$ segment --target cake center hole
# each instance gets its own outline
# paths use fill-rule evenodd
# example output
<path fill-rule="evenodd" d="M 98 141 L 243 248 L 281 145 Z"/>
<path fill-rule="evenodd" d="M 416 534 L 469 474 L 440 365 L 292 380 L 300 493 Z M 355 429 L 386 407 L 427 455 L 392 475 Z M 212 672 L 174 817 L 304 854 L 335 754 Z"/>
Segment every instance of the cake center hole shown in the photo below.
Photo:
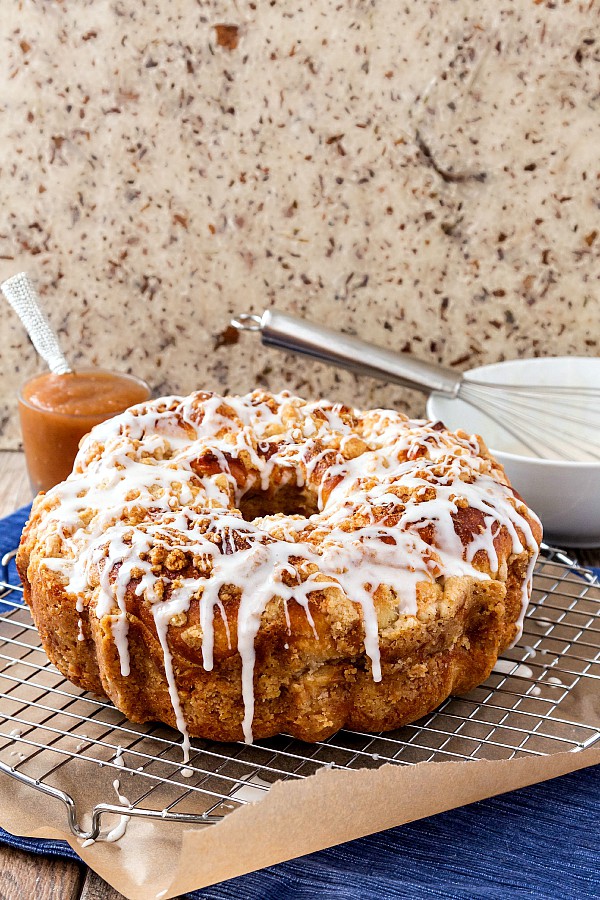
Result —
<path fill-rule="evenodd" d="M 309 517 L 319 511 L 316 493 L 289 483 L 274 490 L 250 490 L 240 501 L 239 508 L 245 520 L 250 521 L 259 517 L 281 513 L 285 515 L 298 515 Z"/>

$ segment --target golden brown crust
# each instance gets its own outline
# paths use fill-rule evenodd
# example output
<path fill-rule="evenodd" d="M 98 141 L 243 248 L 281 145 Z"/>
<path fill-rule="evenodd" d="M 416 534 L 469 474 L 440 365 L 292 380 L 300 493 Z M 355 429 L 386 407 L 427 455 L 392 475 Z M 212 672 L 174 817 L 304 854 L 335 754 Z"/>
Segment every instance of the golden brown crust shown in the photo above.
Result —
<path fill-rule="evenodd" d="M 416 610 L 402 612 L 394 586 L 382 584 L 374 591 L 382 680 L 374 682 L 372 657 L 365 651 L 366 627 L 360 603 L 323 574 L 307 598 L 308 611 L 296 601 L 285 602 L 275 591 L 264 607 L 255 639 L 253 736 L 257 739 L 285 732 L 309 742 L 323 739 L 343 726 L 368 731 L 392 730 L 429 712 L 452 693 L 464 693 L 487 678 L 499 654 L 514 640 L 522 607 L 523 589 L 535 551 L 525 532 L 538 544 L 542 533 L 537 519 L 520 504 L 521 525 L 513 527 L 522 544 L 517 553 L 510 523 L 496 521 L 490 546 L 477 549 L 470 561 L 473 575 L 442 571 L 435 523 L 417 520 L 413 527 L 426 551 L 431 548 L 433 575 L 416 583 Z M 69 590 L 64 572 L 49 562 L 67 557 L 70 545 L 53 524 L 61 521 L 61 493 L 38 499 L 23 535 L 17 562 L 28 602 L 48 657 L 66 677 L 82 688 L 107 695 L 123 713 L 136 722 L 159 720 L 176 727 L 176 714 L 168 687 L 165 657 L 155 618 L 155 603 L 138 590 L 144 572 L 132 569 L 123 594 L 131 672 L 121 675 L 122 660 L 113 631 L 119 607 L 99 615 L 98 604 L 102 565 L 90 566 L 88 587 L 77 594 Z M 226 741 L 243 739 L 242 663 L 236 630 L 243 591 L 232 583 L 220 589 L 221 614 L 214 615 L 213 669 L 205 670 L 201 616 L 202 593 L 191 596 L 185 612 L 173 616 L 168 627 L 168 641 L 179 701 L 190 735 Z M 319 516 L 308 519 L 315 507 L 315 491 L 309 482 L 299 489 L 275 469 L 267 491 L 246 490 L 245 517 L 272 516 L 283 503 L 300 517 L 295 539 L 318 551 L 329 533 Z M 161 601 L 171 599 L 182 580 L 203 578 L 205 561 L 163 534 L 144 560 L 159 583 Z M 353 509 L 341 523 L 342 532 L 360 533 L 374 517 L 385 525 L 384 541 L 402 530 L 404 509 L 415 497 L 399 480 L 391 486 L 400 504 L 396 510 L 376 506 Z M 451 514 L 452 526 L 465 555 L 490 524 L 482 511 L 461 500 Z M 324 504 L 340 482 L 338 447 L 331 450 L 315 442 L 311 477 L 319 486 Z M 198 478 L 220 478 L 224 460 L 207 448 L 193 460 L 191 468 Z M 236 484 L 247 486 L 252 476 L 251 460 L 245 451 L 227 457 L 226 466 Z M 507 486 L 504 474 L 480 441 L 476 459 L 484 461 L 488 475 Z M 153 514 L 142 502 L 139 510 L 128 506 L 127 527 L 143 527 Z M 290 556 L 301 582 L 315 569 L 313 562 Z M 88 446 L 84 468 L 107 451 L 93 443 Z M 121 561 L 105 570 L 113 591 L 118 580 Z M 228 536 L 238 553 L 247 546 L 243 531 Z M 290 522 L 269 521 L 269 541 Z M 345 448 L 348 459 L 357 459 L 364 450 L 357 444 Z"/>
<path fill-rule="evenodd" d="M 409 633 L 382 634 L 382 682 L 373 682 L 370 664 L 362 649 L 363 633 L 358 613 L 354 609 L 334 638 L 325 617 L 318 614 L 316 601 L 313 613 L 320 639 L 318 656 L 303 612 L 294 616 L 291 638 L 281 618 L 275 615 L 258 639 L 255 684 L 256 705 L 252 731 L 257 739 L 285 732 L 305 741 L 322 740 L 344 726 L 364 731 L 393 730 L 431 711 L 452 693 L 465 693 L 487 678 L 499 654 L 509 645 L 514 633 L 514 622 L 507 623 L 507 607 L 520 607 L 520 596 L 508 597 L 500 583 L 449 578 L 442 596 L 448 613 L 412 627 Z M 131 674 L 123 677 L 108 618 L 83 617 L 84 641 L 77 640 L 79 614 L 58 586 L 41 577 L 29 584 L 25 575 L 26 596 L 48 656 L 61 672 L 79 687 L 108 696 L 132 722 L 161 721 L 177 727 L 167 687 L 161 645 L 148 619 L 129 614 L 129 644 L 132 661 Z M 199 653 L 192 654 L 179 629 L 170 642 L 175 661 L 175 674 L 190 735 L 226 741 L 242 739 L 242 703 L 239 655 L 229 650 L 221 655 L 212 672 L 204 672 Z M 515 585 L 521 581 L 523 560 L 514 559 Z"/>

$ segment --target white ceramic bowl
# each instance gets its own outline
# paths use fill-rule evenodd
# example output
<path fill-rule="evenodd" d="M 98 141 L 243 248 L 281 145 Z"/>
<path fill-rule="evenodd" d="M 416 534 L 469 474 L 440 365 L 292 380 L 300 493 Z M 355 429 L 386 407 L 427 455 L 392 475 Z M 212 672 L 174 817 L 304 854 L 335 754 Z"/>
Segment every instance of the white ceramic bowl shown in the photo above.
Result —
<path fill-rule="evenodd" d="M 462 429 L 467 432 L 480 434 L 494 455 L 503 465 L 512 483 L 527 503 L 541 518 L 544 528 L 544 538 L 547 542 L 565 546 L 582 547 L 600 547 L 600 461 L 581 461 L 542 459 L 526 455 L 526 447 L 519 453 L 518 441 L 485 413 L 458 399 L 453 399 L 434 393 L 427 400 L 427 415 L 434 420 L 440 420 L 451 430 Z M 600 388 L 600 358 L 568 357 L 545 358 L 508 361 L 471 370 L 468 376 L 494 384 L 535 385 L 562 384 L 568 386 Z M 548 421 L 560 446 L 562 431 L 568 424 L 558 419 Z M 595 452 L 600 453 L 600 440 L 596 441 Z M 591 433 L 588 429 L 586 436 L 588 447 Z"/>

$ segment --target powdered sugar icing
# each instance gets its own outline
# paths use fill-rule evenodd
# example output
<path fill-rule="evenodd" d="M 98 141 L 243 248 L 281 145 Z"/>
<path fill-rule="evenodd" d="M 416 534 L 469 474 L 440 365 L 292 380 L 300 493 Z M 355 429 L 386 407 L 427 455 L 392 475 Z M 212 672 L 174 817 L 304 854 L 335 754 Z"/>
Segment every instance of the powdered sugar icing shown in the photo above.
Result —
<path fill-rule="evenodd" d="M 523 587 L 522 614 L 526 608 L 538 546 L 525 515 L 533 516 L 502 481 L 502 473 L 480 455 L 477 439 L 449 433 L 430 423 L 412 421 L 392 410 L 375 410 L 365 413 L 325 401 L 308 403 L 284 392 L 278 395 L 255 392 L 245 397 L 225 398 L 200 392 L 186 398 L 168 397 L 135 407 L 95 428 L 82 443 L 72 475 L 37 502 L 44 515 L 47 567 L 62 574 L 67 591 L 75 595 L 79 612 L 91 590 L 98 618 L 108 617 L 124 676 L 130 672 L 127 591 L 131 589 L 149 605 L 160 644 L 175 719 L 184 736 L 185 760 L 190 748 L 169 640 L 169 625 L 187 613 L 193 598 L 199 599 L 203 667 L 210 671 L 214 663 L 214 616 L 221 616 L 232 641 L 220 590 L 233 588 L 238 592 L 237 649 L 242 662 L 243 734 L 251 742 L 254 710 L 254 643 L 265 607 L 273 599 L 301 605 L 312 628 L 311 594 L 332 586 L 361 607 L 365 648 L 375 682 L 381 679 L 376 594 L 382 584 L 394 591 L 400 616 L 417 614 L 417 584 L 462 574 L 482 581 L 491 577 L 476 564 L 475 555 L 483 550 L 493 574 L 500 568 L 494 539 L 502 528 L 510 535 L 514 555 L 529 551 L 529 575 Z M 238 506 L 249 492 L 266 491 L 272 483 L 294 485 L 314 497 L 315 514 L 287 516 L 268 515 L 247 522 Z M 454 517 L 461 506 L 479 511 L 481 524 L 465 545 L 456 531 Z"/>

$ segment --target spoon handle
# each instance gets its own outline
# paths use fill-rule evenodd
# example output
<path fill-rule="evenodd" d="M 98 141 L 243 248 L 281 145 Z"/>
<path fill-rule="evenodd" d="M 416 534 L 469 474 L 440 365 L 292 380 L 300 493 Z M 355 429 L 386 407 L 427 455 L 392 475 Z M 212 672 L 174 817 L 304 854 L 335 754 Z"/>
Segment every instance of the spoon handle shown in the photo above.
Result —
<path fill-rule="evenodd" d="M 37 293 L 31 282 L 27 273 L 22 272 L 13 276 L 0 285 L 5 297 L 21 319 L 37 352 L 46 362 L 53 374 L 64 374 L 72 371 L 60 348 L 58 339 L 41 308 Z"/>

